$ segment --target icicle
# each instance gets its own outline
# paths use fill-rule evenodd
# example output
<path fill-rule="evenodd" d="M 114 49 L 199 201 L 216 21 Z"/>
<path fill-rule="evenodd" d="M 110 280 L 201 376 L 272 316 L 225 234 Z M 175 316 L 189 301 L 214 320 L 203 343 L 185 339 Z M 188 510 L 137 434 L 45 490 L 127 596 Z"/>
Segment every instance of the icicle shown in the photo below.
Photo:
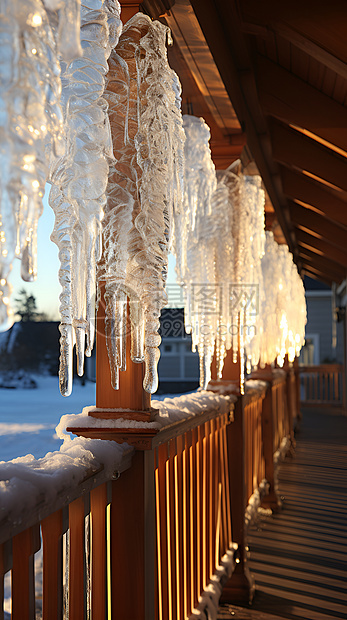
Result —
<path fill-rule="evenodd" d="M 147 31 L 148 24 L 144 22 L 145 29 L 136 25 L 126 24 L 116 49 L 110 56 L 108 78 L 105 95 L 109 108 L 109 117 L 112 130 L 113 151 L 116 158 L 110 164 L 105 215 L 102 223 L 103 229 L 103 254 L 98 266 L 98 281 L 105 281 L 105 299 L 113 298 L 115 304 L 128 293 L 131 299 L 131 308 L 132 324 L 135 319 L 135 305 L 139 303 L 138 277 L 127 278 L 127 271 L 131 275 L 138 270 L 142 273 L 136 262 L 136 256 L 139 251 L 139 235 L 134 226 L 134 220 L 140 209 L 137 184 L 141 171 L 136 162 L 136 151 L 134 139 L 138 129 L 137 75 L 135 51 L 143 34 Z M 107 327 L 106 332 L 113 387 L 118 390 L 119 367 L 126 364 L 125 349 L 121 355 L 122 331 L 120 322 L 114 322 L 114 333 Z M 143 342 L 137 344 L 132 357 L 133 361 L 143 361 Z M 109 304 L 106 310 L 106 327 L 112 319 L 109 313 L 113 311 Z M 134 330 L 131 337 L 134 339 Z"/>
<path fill-rule="evenodd" d="M 8 300 L 9 291 L 7 280 L 14 257 L 19 257 L 22 262 L 21 274 L 24 279 L 30 282 L 36 278 L 36 232 L 38 219 L 42 212 L 42 200 L 48 169 L 48 159 L 45 154 L 45 149 L 59 155 L 62 126 L 62 116 L 59 104 L 61 86 L 59 65 L 56 58 L 55 43 L 46 13 L 40 0 L 10 1 L 3 0 L 0 10 L 0 44 L 3 61 L 0 65 L 0 211 L 0 275 L 5 284 L 1 285 L 2 298 Z M 7 316 L 1 320 L 2 327 L 9 326 L 14 319 L 10 304 L 2 302 L 2 316 L 7 308 Z"/>
<path fill-rule="evenodd" d="M 51 239 L 58 245 L 62 262 L 59 277 L 62 288 L 60 310 L 63 324 L 73 325 L 78 358 L 78 372 L 82 375 L 84 354 L 90 355 L 94 337 L 95 271 L 100 252 L 100 224 L 106 199 L 105 194 L 108 176 L 108 158 L 112 157 L 112 151 L 106 101 L 102 98 L 108 66 L 107 62 L 111 49 L 111 44 L 115 44 L 120 30 L 120 6 L 118 2 L 84 0 L 81 7 L 81 43 L 84 57 L 73 60 L 69 65 L 62 64 L 62 73 L 66 151 L 65 155 L 51 169 L 52 188 L 49 200 L 55 214 L 55 226 Z M 72 338 L 65 342 L 65 328 L 61 337 L 61 370 L 63 374 L 68 366 L 64 361 L 64 352 L 71 356 Z M 65 395 L 72 392 L 68 377 L 59 383 L 66 387 Z M 74 11 L 77 5 L 75 0 L 69 2 L 66 11 Z"/>
<path fill-rule="evenodd" d="M 180 87 L 177 77 L 167 63 L 165 43 L 168 29 L 158 22 L 153 22 L 142 14 L 136 14 L 125 26 L 114 54 L 110 57 L 110 72 L 106 95 L 109 105 L 114 151 L 116 160 L 110 170 L 107 206 L 103 223 L 104 255 L 99 267 L 98 280 L 105 280 L 107 295 L 127 294 L 129 298 L 132 335 L 131 355 L 134 362 L 146 361 L 146 371 L 143 388 L 151 393 L 155 391 L 158 383 L 157 372 L 160 338 L 158 334 L 160 310 L 166 303 L 165 284 L 167 268 L 168 243 L 171 233 L 172 209 L 177 210 L 181 201 L 182 185 L 183 133 L 179 107 L 180 101 Z M 111 354 L 110 361 L 111 365 L 115 362 Z"/>

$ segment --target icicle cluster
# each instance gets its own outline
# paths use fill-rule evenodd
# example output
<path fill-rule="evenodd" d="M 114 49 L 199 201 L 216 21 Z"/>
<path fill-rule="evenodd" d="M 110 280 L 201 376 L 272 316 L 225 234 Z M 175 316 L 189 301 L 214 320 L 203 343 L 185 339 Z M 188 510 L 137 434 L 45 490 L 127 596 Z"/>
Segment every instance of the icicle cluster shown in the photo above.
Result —
<path fill-rule="evenodd" d="M 157 372 L 160 338 L 158 334 L 160 310 L 167 302 L 165 290 L 169 243 L 171 231 L 172 212 L 180 211 L 183 193 L 183 144 L 184 138 L 180 109 L 180 85 L 177 77 L 167 64 L 166 41 L 169 31 L 165 26 L 139 13 L 126 23 L 115 52 L 111 55 L 106 96 L 109 106 L 115 159 L 110 168 L 108 198 L 103 225 L 104 254 L 99 265 L 98 281 L 105 281 L 106 335 L 113 387 L 118 388 L 119 370 L 125 370 L 125 337 L 127 318 L 127 298 L 129 298 L 131 329 L 131 357 L 134 362 L 145 361 L 144 389 L 151 393 L 156 392 L 158 381 Z"/>
<path fill-rule="evenodd" d="M 304 343 L 306 318 L 306 304 L 304 286 L 301 278 L 293 261 L 293 257 L 286 245 L 278 245 L 278 253 L 279 273 L 277 297 L 277 311 L 279 327 L 277 363 L 282 366 L 284 362 L 285 355 L 288 354 L 288 359 L 291 363 L 299 353 Z"/>
<path fill-rule="evenodd" d="M 200 385 L 206 386 L 210 377 L 210 370 L 214 349 L 214 342 L 217 324 L 217 300 L 215 282 L 214 255 L 213 250 L 206 250 L 212 243 L 215 236 L 211 200 L 217 186 L 216 174 L 209 147 L 210 131 L 203 119 L 190 116 L 183 116 L 186 139 L 185 146 L 185 186 L 184 207 L 180 213 L 175 214 L 175 230 L 173 246 L 176 257 L 176 266 L 179 283 L 184 286 L 185 306 L 185 319 L 187 332 L 192 334 L 193 350 L 198 349 L 200 360 Z"/>
<path fill-rule="evenodd" d="M 215 173 L 209 146 L 209 129 L 202 119 L 186 116 L 184 122 L 186 140 L 185 209 L 175 217 L 174 251 L 176 255 L 176 266 L 179 283 L 184 287 L 186 330 L 192 333 L 193 350 L 198 349 L 200 358 L 200 385 L 205 388 L 211 377 L 211 361 L 215 353 L 217 377 L 221 378 L 226 352 L 232 347 L 235 362 L 239 353 L 243 367 L 245 345 L 248 347 L 250 359 L 259 357 L 259 341 L 252 338 L 254 334 L 261 277 L 261 258 L 264 252 L 264 195 L 260 177 L 248 177 L 228 171 Z M 243 385 L 243 373 L 240 380 Z"/>
<path fill-rule="evenodd" d="M 272 232 L 267 230 L 265 252 L 262 262 L 263 285 L 261 293 L 259 331 L 261 338 L 260 363 L 262 367 L 273 362 L 277 359 L 278 364 L 282 366 L 286 353 L 290 362 L 299 354 L 304 341 L 306 318 L 306 307 L 305 294 L 302 280 L 298 273 L 291 254 L 286 245 L 278 245 L 274 239 Z"/>
<path fill-rule="evenodd" d="M 78 374 L 83 374 L 84 354 L 90 355 L 94 339 L 94 324 L 96 263 L 100 255 L 101 247 L 100 233 L 108 179 L 109 161 L 113 156 L 106 102 L 103 95 L 108 67 L 107 61 L 111 51 L 118 41 L 121 27 L 120 16 L 120 6 L 117 0 L 84 0 L 81 6 L 81 42 L 83 56 L 67 64 L 62 61 L 62 99 L 64 115 L 65 153 L 51 169 L 52 186 L 49 201 L 55 213 L 55 224 L 51 239 L 58 245 L 60 262 L 59 279 L 63 290 L 60 296 L 61 332 L 60 344 L 61 348 L 59 381 L 62 395 L 70 395 L 72 387 L 72 371 L 73 347 L 76 342 Z"/>
<path fill-rule="evenodd" d="M 21 260 L 21 276 L 26 281 L 33 281 L 37 274 L 36 257 L 37 223 L 42 211 L 42 201 L 48 170 L 49 155 L 52 159 L 62 153 L 62 115 L 59 101 L 61 89 L 59 64 L 57 60 L 55 41 L 46 11 L 40 0 L 2 0 L 0 8 L 0 46 L 1 52 L 0 75 L 0 331 L 9 328 L 13 322 L 13 314 L 9 302 L 11 287 L 7 281 L 15 256 Z"/>

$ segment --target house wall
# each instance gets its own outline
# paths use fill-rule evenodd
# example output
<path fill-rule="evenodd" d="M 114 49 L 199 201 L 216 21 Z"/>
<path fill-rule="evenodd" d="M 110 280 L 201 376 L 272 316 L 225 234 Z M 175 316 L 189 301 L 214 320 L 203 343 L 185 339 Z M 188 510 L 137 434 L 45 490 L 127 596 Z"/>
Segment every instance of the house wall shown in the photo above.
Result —
<path fill-rule="evenodd" d="M 301 354 L 300 361 L 304 363 L 315 363 L 334 362 L 343 363 L 344 356 L 343 349 L 343 323 L 337 323 L 337 345 L 335 351 L 332 346 L 332 292 L 329 290 L 317 290 L 313 291 L 306 291 L 307 313 L 306 340 L 311 342 L 311 347 L 316 350 L 311 352 L 310 359 L 305 359 L 305 351 Z M 304 348 L 307 349 L 308 345 Z"/>

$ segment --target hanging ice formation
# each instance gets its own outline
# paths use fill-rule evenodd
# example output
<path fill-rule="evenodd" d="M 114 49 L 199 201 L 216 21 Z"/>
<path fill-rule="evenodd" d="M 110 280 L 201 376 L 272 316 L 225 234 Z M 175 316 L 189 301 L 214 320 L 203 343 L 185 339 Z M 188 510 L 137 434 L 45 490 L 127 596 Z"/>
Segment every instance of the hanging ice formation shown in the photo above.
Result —
<path fill-rule="evenodd" d="M 278 246 L 271 231 L 266 231 L 266 235 L 265 252 L 261 262 L 262 272 L 262 291 L 260 297 L 260 306 L 259 311 L 260 315 L 259 328 L 261 343 L 260 358 L 259 363 L 261 367 L 273 363 L 278 354 L 279 341 L 278 343 L 280 329 L 279 324 L 279 319 L 277 311 L 277 299 L 279 284 L 279 275 L 280 265 L 278 255 Z"/>
<path fill-rule="evenodd" d="M 175 240 L 174 247 L 178 280 L 183 287 L 185 299 L 186 330 L 192 333 L 193 350 L 198 349 L 200 358 L 200 385 L 205 388 L 210 379 L 212 357 L 215 352 L 217 377 L 221 377 L 226 353 L 232 346 L 234 362 L 240 354 L 241 375 L 240 379 L 241 389 L 244 381 L 243 372 L 245 347 L 248 347 L 250 362 L 259 357 L 259 340 L 252 339 L 255 329 L 259 284 L 261 280 L 261 258 L 264 251 L 264 194 L 259 176 L 236 175 L 230 171 L 215 172 L 208 143 L 210 135 L 209 129 L 203 120 L 190 116 L 184 116 L 184 126 L 186 134 L 185 209 L 175 217 Z"/>
<path fill-rule="evenodd" d="M 0 44 L 2 60 L 0 64 L 0 330 L 8 329 L 12 325 L 14 316 L 9 303 L 11 289 L 8 278 L 15 256 L 21 260 L 21 276 L 26 281 L 36 280 L 37 269 L 36 262 L 37 223 L 42 211 L 42 201 L 48 170 L 48 161 L 61 154 L 62 115 L 59 102 L 61 89 L 59 64 L 57 60 L 55 42 L 45 8 L 40 0 L 2 0 L 0 7 Z"/>
<path fill-rule="evenodd" d="M 259 332 L 261 337 L 260 360 L 261 368 L 276 361 L 282 367 L 286 353 L 290 362 L 298 355 L 304 342 L 306 318 L 306 309 L 305 294 L 302 280 L 298 273 L 291 254 L 286 245 L 278 245 L 273 236 L 273 232 L 267 231 L 266 236 L 265 254 L 262 259 L 262 277 L 263 283 L 260 296 L 259 321 Z"/>
<path fill-rule="evenodd" d="M 210 131 L 203 119 L 185 115 L 183 119 L 186 138 L 185 149 L 185 186 L 184 207 L 181 212 L 175 214 L 175 230 L 173 248 L 176 255 L 176 266 L 179 284 L 183 285 L 185 301 L 185 319 L 187 332 L 192 334 L 192 342 L 193 350 L 198 350 L 200 359 L 200 386 L 206 386 L 210 378 L 210 370 L 214 349 L 214 343 L 217 324 L 217 298 L 215 284 L 214 255 L 209 247 L 214 239 L 214 229 L 215 223 L 212 217 L 211 199 L 217 185 L 215 169 L 212 159 L 209 145 Z"/>
<path fill-rule="evenodd" d="M 68 64 L 62 62 L 62 95 L 66 151 L 51 169 L 52 186 L 49 201 L 55 213 L 55 224 L 51 239 L 58 245 L 60 262 L 59 279 L 63 290 L 60 296 L 61 331 L 60 344 L 61 349 L 59 379 L 61 393 L 66 396 L 72 392 L 72 373 L 73 347 L 76 342 L 79 375 L 83 374 L 84 353 L 90 356 L 94 339 L 94 321 L 96 264 L 101 250 L 101 221 L 106 200 L 109 161 L 113 156 L 106 102 L 103 95 L 108 67 L 107 61 L 112 48 L 117 43 L 121 27 L 120 16 L 120 6 L 117 0 L 85 0 L 81 6 L 81 42 L 83 57 L 74 60 Z"/>
<path fill-rule="evenodd" d="M 277 252 L 279 267 L 279 273 L 276 304 L 276 309 L 278 316 L 279 329 L 277 351 L 278 349 L 277 362 L 282 367 L 285 356 L 287 353 L 289 361 L 293 361 L 296 355 L 299 355 L 300 350 L 304 342 L 306 318 L 306 306 L 304 286 L 293 261 L 293 257 L 286 245 L 278 245 Z"/>
<path fill-rule="evenodd" d="M 183 144 L 184 138 L 180 108 L 180 85 L 177 77 L 168 64 L 166 51 L 167 27 L 139 13 L 126 23 L 118 44 L 109 61 L 110 68 L 105 96 L 108 102 L 115 159 L 110 168 L 107 205 L 103 222 L 103 257 L 99 264 L 98 282 L 105 281 L 106 335 L 113 387 L 118 388 L 119 370 L 125 370 L 125 334 L 127 319 L 127 298 L 129 299 L 131 330 L 131 357 L 134 362 L 145 361 L 144 389 L 151 393 L 156 392 L 158 381 L 157 372 L 160 338 L 158 334 L 160 310 L 167 302 L 164 286 L 167 272 L 168 250 L 172 221 L 172 211 L 179 212 L 183 193 Z"/>

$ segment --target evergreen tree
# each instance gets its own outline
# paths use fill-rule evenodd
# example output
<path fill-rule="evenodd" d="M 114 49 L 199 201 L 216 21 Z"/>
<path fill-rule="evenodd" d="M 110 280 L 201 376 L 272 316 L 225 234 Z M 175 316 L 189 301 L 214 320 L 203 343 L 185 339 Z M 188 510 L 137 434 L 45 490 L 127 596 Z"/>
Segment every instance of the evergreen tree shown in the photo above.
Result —
<path fill-rule="evenodd" d="M 34 295 L 28 293 L 23 287 L 18 293 L 18 297 L 14 300 L 16 304 L 16 313 L 21 317 L 21 321 L 37 321 L 46 320 L 46 314 L 37 312 L 37 308 L 36 299 Z"/>

